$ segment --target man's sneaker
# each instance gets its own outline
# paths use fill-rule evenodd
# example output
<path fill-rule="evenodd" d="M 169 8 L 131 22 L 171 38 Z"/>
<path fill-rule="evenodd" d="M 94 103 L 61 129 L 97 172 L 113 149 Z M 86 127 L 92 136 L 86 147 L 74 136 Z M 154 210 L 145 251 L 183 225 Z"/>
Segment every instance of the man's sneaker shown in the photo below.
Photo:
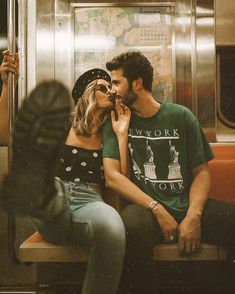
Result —
<path fill-rule="evenodd" d="M 69 130 L 70 124 L 70 117 L 73 103 L 68 91 L 61 83 L 54 81 L 42 83 L 35 88 L 28 98 L 25 99 L 16 119 L 13 136 L 13 155 L 11 168 L 8 175 L 4 178 L 0 192 L 1 196 L 2 206 L 6 211 L 20 215 L 26 215 L 35 216 L 36 212 L 47 206 L 56 193 L 54 182 L 54 174 L 59 151 L 61 146 L 64 142 Z"/>

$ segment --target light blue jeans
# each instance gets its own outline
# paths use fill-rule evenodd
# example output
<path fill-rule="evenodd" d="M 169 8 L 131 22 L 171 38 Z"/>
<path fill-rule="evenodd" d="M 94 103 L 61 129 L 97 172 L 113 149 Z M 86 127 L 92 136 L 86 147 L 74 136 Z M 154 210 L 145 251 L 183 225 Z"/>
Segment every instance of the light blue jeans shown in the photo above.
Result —
<path fill-rule="evenodd" d="M 99 190 L 94 186 L 84 183 L 64 182 L 66 190 L 66 196 L 68 200 L 65 208 L 62 213 L 46 220 L 38 219 L 32 219 L 36 225 L 38 230 L 43 237 L 50 242 L 62 244 L 78 244 L 83 246 L 89 250 L 89 256 L 86 274 L 82 289 L 82 294 L 115 294 L 118 287 L 123 263 L 125 247 L 125 231 L 123 223 L 117 211 L 112 207 L 104 202 Z"/>

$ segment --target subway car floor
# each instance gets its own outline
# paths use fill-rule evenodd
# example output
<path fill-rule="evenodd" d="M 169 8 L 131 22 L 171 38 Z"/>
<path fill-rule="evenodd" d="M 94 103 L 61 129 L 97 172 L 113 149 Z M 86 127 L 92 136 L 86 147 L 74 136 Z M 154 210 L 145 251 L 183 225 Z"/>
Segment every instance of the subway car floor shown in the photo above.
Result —
<path fill-rule="evenodd" d="M 154 278 L 151 284 L 155 286 L 151 290 L 148 283 L 144 288 L 146 290 L 135 292 L 129 292 L 126 290 L 117 294 L 235 294 L 235 285 L 234 281 L 235 275 L 235 263 L 217 262 L 200 262 L 160 262 L 156 263 L 154 271 Z M 38 276 L 37 280 L 38 284 L 34 289 L 24 289 L 17 288 L 14 292 L 8 291 L 3 292 L 4 290 L 0 288 L 0 293 L 14 293 L 61 294 L 81 294 L 81 287 L 84 276 L 85 268 L 85 264 L 74 264 L 51 263 L 47 264 L 38 264 Z M 147 281 L 147 277 L 143 274 L 141 281 Z"/>

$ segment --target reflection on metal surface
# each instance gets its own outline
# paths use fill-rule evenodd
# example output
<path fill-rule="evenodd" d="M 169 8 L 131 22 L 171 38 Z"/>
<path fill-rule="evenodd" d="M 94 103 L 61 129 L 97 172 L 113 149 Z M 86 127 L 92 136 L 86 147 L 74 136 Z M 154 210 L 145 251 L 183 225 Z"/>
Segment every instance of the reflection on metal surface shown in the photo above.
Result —
<path fill-rule="evenodd" d="M 70 89 L 72 89 L 73 83 L 73 74 L 72 69 L 74 62 L 74 52 L 73 48 L 74 36 L 74 29 L 71 22 L 71 11 L 70 9 L 71 5 L 71 1 L 65 0 L 67 1 L 59 1 L 55 0 L 54 3 L 55 3 L 54 12 L 55 16 L 54 31 L 54 38 L 55 42 L 54 47 L 54 78 L 62 82 Z"/>
<path fill-rule="evenodd" d="M 216 138 L 215 133 L 215 87 L 215 41 L 214 37 L 215 27 L 214 21 L 213 0 L 198 0 L 196 8 L 196 24 L 195 28 L 196 34 L 196 48 L 197 56 L 195 70 L 196 98 L 196 113 L 199 120 L 202 126 L 206 132 L 208 138 L 211 142 L 215 142 Z"/>
<path fill-rule="evenodd" d="M 176 76 L 175 81 L 176 89 L 175 102 L 184 105 L 190 109 L 192 109 L 192 50 L 194 50 L 192 42 L 191 32 L 192 20 L 192 1 L 184 0 L 177 0 L 175 8 L 175 54 L 176 64 L 175 62 Z"/>
<path fill-rule="evenodd" d="M 49 0 L 47 1 L 36 1 L 36 42 L 36 82 L 37 84 L 43 80 L 50 79 L 54 78 L 54 8 L 53 10 L 54 4 L 54 0 Z"/>
<path fill-rule="evenodd" d="M 205 131 L 208 138 L 211 142 L 215 142 L 215 85 L 214 81 L 215 73 L 215 53 L 214 30 L 213 0 L 193 0 L 189 1 L 185 0 L 178 0 L 176 3 L 175 27 L 176 33 L 175 45 L 176 55 L 176 102 L 184 105 L 191 109 L 198 118 Z"/>
<path fill-rule="evenodd" d="M 216 19 L 216 44 L 219 46 L 234 46 L 235 44 L 235 36 L 234 32 L 235 24 L 235 1 L 233 0 L 217 0 L 215 1 Z"/>

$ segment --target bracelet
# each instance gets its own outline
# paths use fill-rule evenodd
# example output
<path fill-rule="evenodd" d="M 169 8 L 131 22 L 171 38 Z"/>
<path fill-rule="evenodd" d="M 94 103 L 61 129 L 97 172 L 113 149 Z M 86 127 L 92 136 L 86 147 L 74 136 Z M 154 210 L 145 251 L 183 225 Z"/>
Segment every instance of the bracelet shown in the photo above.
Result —
<path fill-rule="evenodd" d="M 150 203 L 147 208 L 147 210 L 152 211 L 156 205 L 157 206 L 159 203 L 159 202 L 155 200 L 155 201 L 150 202 Z"/>

